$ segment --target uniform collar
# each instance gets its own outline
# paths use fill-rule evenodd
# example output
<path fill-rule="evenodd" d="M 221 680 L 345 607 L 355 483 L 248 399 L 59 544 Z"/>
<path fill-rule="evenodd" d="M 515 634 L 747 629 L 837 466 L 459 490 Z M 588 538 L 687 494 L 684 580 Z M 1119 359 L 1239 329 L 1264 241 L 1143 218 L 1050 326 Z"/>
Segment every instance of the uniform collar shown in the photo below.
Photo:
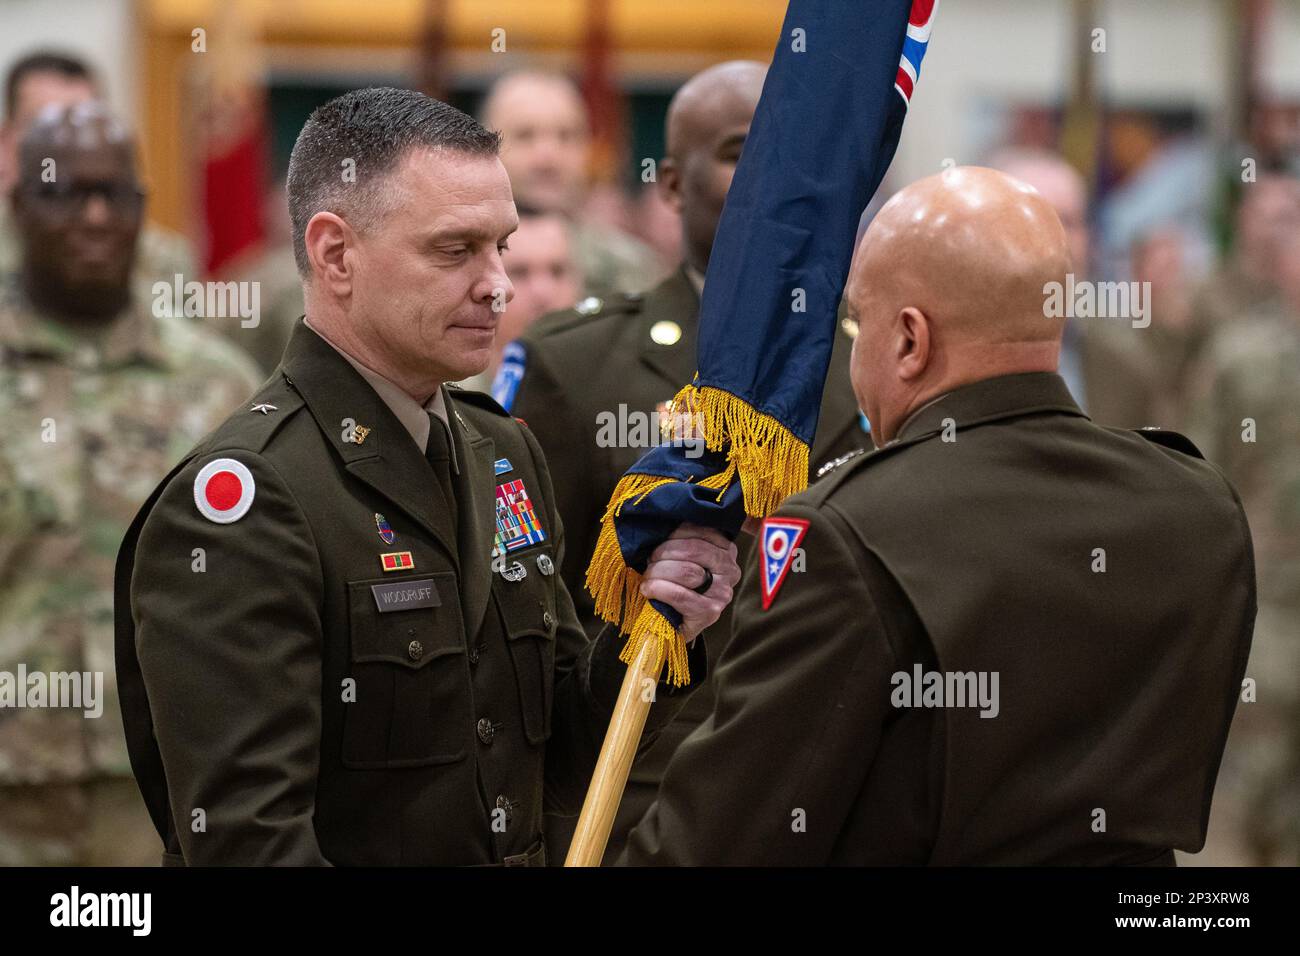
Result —
<path fill-rule="evenodd" d="M 701 271 L 687 263 L 683 264 L 683 270 L 686 276 L 695 290 L 697 296 L 702 296 L 703 289 L 705 281 L 705 275 Z"/>
<path fill-rule="evenodd" d="M 908 415 L 900 426 L 896 434 L 900 437 L 920 415 L 937 403 L 944 400 L 950 393 L 944 393 L 927 402 L 915 409 Z"/>
<path fill-rule="evenodd" d="M 447 431 L 449 446 L 451 450 L 451 465 L 453 472 L 460 473 L 448 418 L 447 405 L 441 386 L 422 407 L 407 393 L 389 379 L 365 365 L 314 328 L 304 316 L 304 325 L 327 343 L 353 367 L 372 388 L 410 435 L 422 453 L 426 452 L 431 425 L 430 415 L 434 416 Z"/>
<path fill-rule="evenodd" d="M 433 476 L 428 462 L 409 432 L 352 361 L 301 321 L 293 329 L 279 370 L 287 385 L 299 394 L 326 442 L 350 474 L 371 487 L 436 536 L 461 571 L 461 556 L 456 528 L 449 515 L 434 507 L 434 498 L 427 491 Z M 471 471 L 492 474 L 490 458 L 485 466 L 473 461 Z M 463 467 L 462 447 L 471 453 L 467 442 L 455 447 Z M 486 444 L 483 455 L 490 454 L 491 442 Z M 485 496 L 490 499 L 493 489 L 488 486 Z"/>
<path fill-rule="evenodd" d="M 160 322 L 168 320 L 155 318 L 138 294 L 134 293 L 126 308 L 98 328 L 85 328 L 72 325 L 36 308 L 19 286 L 17 276 L 11 276 L 0 296 L 0 348 L 13 353 L 72 361 L 87 368 L 114 368 L 140 362 L 166 368 L 172 364 L 161 340 Z"/>
<path fill-rule="evenodd" d="M 943 429 L 950 418 L 958 429 L 994 420 L 1042 412 L 1055 412 L 1087 418 L 1074 400 L 1060 375 L 1053 372 L 1035 372 L 994 377 L 959 387 L 932 400 L 911 414 L 900 428 L 892 444 L 917 438 Z"/>

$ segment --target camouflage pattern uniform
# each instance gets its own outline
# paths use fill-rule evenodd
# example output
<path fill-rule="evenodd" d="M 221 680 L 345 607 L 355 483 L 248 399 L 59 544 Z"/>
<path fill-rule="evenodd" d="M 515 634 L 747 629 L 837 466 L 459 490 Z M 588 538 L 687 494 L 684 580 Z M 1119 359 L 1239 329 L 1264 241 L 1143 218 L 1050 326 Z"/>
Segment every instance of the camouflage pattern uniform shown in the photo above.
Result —
<path fill-rule="evenodd" d="M 1300 866 L 1300 319 L 1275 300 L 1224 327 L 1208 341 L 1198 380 L 1199 388 L 1191 434 L 1210 460 L 1221 466 L 1240 494 L 1252 529 L 1257 568 L 1259 609 L 1247 676 L 1256 682 L 1257 702 L 1238 705 L 1214 806 L 1207 857 L 1216 850 L 1214 835 L 1237 843 L 1245 858 L 1209 858 L 1205 862 Z M 1254 441 L 1244 438 L 1246 418 L 1254 421 Z"/>
<path fill-rule="evenodd" d="M 251 362 L 218 337 L 182 318 L 155 319 L 145 297 L 93 336 L 38 314 L 23 300 L 12 279 L 0 292 L 0 413 L 7 435 L 0 449 L 0 670 L 16 676 L 21 663 L 32 672 L 103 672 L 102 716 L 89 720 L 80 708 L 0 708 L 0 865 L 154 864 L 161 850 L 129 768 L 114 679 L 113 578 L 117 549 L 133 516 L 155 486 L 184 453 L 253 392 L 259 381 Z"/>
<path fill-rule="evenodd" d="M 253 358 L 266 376 L 278 366 L 293 329 L 305 311 L 302 285 L 291 246 L 284 243 L 265 250 L 244 268 L 234 270 L 230 278 L 259 283 L 259 312 L 257 325 L 245 328 L 239 318 L 218 318 L 205 320 L 211 328 L 220 332 Z"/>

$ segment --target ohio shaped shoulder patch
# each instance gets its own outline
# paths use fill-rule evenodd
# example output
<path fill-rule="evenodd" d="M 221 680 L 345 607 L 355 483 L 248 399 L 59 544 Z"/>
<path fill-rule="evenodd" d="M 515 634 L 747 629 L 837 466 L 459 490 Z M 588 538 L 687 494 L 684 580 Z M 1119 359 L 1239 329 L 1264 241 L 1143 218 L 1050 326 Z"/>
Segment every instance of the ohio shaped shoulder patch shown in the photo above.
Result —
<path fill-rule="evenodd" d="M 770 608 L 790 569 L 794 553 L 809 527 L 808 520 L 786 517 L 768 517 L 763 520 L 760 531 L 760 540 L 763 556 L 761 583 L 763 611 Z"/>
<path fill-rule="evenodd" d="M 255 494 L 255 482 L 252 474 L 246 466 L 234 459 L 222 458 L 210 462 L 199 471 L 194 482 L 194 501 L 199 512 L 210 521 L 220 524 L 228 524 L 238 521 L 250 510 Z"/>

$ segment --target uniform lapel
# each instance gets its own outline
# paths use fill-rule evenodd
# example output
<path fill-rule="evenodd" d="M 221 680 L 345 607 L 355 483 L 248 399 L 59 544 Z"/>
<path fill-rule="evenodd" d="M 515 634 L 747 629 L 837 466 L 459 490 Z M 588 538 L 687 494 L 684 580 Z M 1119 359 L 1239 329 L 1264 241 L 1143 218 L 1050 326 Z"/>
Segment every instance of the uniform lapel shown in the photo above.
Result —
<path fill-rule="evenodd" d="M 667 387 L 665 399 L 672 398 L 679 389 L 693 380 L 696 371 L 700 299 L 685 271 L 682 267 L 648 294 L 641 315 L 640 360 L 664 379 Z M 675 344 L 665 345 L 654 341 L 650 333 L 655 324 L 666 321 L 675 322 L 681 329 L 681 337 Z"/>
<path fill-rule="evenodd" d="M 457 567 L 459 552 L 449 515 L 438 514 L 433 507 L 433 474 L 425 458 L 407 431 L 373 389 L 331 345 L 300 321 L 292 334 L 282 366 L 287 382 L 301 395 L 328 444 L 334 448 L 348 471 L 403 511 L 437 539 Z M 354 441 L 347 441 L 346 419 L 355 422 Z"/>
<path fill-rule="evenodd" d="M 467 635 L 477 635 L 490 596 L 492 580 L 491 556 L 496 530 L 495 503 L 495 445 L 491 438 L 481 435 L 456 409 L 454 394 L 444 389 L 459 470 L 453 477 L 459 507 L 459 545 L 462 601 Z"/>

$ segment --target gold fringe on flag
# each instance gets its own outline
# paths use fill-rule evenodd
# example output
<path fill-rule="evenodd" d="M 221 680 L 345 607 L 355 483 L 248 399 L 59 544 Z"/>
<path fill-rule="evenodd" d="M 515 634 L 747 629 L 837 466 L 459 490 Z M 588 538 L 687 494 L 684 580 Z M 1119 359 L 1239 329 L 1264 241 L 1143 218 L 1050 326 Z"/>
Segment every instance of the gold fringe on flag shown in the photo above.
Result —
<path fill-rule="evenodd" d="M 649 639 L 659 642 L 654 670 L 660 673 L 666 660 L 668 664 L 667 680 L 675 686 L 682 686 L 690 681 L 685 642 L 670 622 L 657 611 L 640 591 L 642 575 L 625 564 L 615 531 L 614 520 L 626 501 L 638 501 L 653 490 L 678 479 L 642 474 L 624 475 L 617 485 L 603 519 L 599 537 L 587 572 L 586 585 L 594 600 L 596 613 L 603 619 L 619 626 L 620 633 L 631 634 L 620 655 L 620 659 L 631 665 L 644 642 Z"/>
<path fill-rule="evenodd" d="M 667 681 L 673 685 L 679 687 L 689 683 L 688 653 L 685 640 L 671 623 L 648 602 L 640 612 L 632 628 L 631 633 L 620 655 L 620 660 L 631 666 L 644 643 L 649 640 L 657 642 L 656 662 L 653 669 L 655 673 L 660 673 L 666 660 L 668 666 Z"/>
<path fill-rule="evenodd" d="M 700 481 L 698 485 L 723 493 L 739 473 L 747 515 L 762 518 L 773 513 L 785 497 L 807 487 L 808 447 L 776 419 L 752 408 L 747 402 L 719 388 L 685 385 L 672 402 L 672 435 L 678 439 L 698 438 L 702 429 L 706 447 L 712 451 L 728 450 L 727 468 Z M 646 640 L 658 641 L 657 670 L 668 664 L 667 680 L 677 687 L 689 682 L 686 642 L 640 591 L 642 575 L 625 564 L 613 522 L 625 503 L 639 501 L 655 489 L 679 479 L 636 473 L 623 476 L 611 496 L 586 576 L 586 587 L 593 597 L 596 614 L 630 636 L 619 657 L 630 666 Z"/>
<path fill-rule="evenodd" d="M 809 448 L 785 426 L 772 416 L 759 412 L 742 399 L 721 389 L 690 384 L 681 389 L 672 402 L 674 418 L 679 424 L 687 420 L 695 429 L 702 429 L 707 448 L 712 452 L 727 448 L 729 465 L 739 472 L 746 512 L 751 517 L 765 517 L 773 513 L 787 496 L 807 487 Z"/>
<path fill-rule="evenodd" d="M 626 474 L 617 484 L 606 511 L 586 577 L 586 588 L 594 599 L 595 611 L 601 618 L 620 627 L 620 633 L 628 633 L 630 623 L 636 619 L 647 600 L 640 592 L 641 575 L 625 564 L 615 530 L 614 519 L 628 500 L 640 500 L 651 491 L 677 479 L 643 474 Z"/>

